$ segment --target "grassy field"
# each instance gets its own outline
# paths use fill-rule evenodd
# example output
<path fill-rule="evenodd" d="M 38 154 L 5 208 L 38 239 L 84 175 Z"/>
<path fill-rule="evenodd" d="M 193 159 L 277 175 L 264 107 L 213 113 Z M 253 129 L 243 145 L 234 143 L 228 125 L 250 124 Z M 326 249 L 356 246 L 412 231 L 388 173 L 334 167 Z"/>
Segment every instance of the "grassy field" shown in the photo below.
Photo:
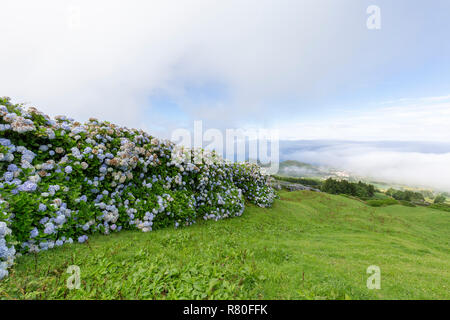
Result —
<path fill-rule="evenodd" d="M 75 244 L 41 253 L 37 256 L 29 255 L 20 257 L 9 278 L 0 283 L 0 298 L 5 299 L 450 299 L 450 214 L 446 212 L 420 207 L 413 208 L 397 205 L 375 208 L 345 197 L 304 191 L 290 193 L 282 191 L 273 208 L 265 209 L 249 206 L 242 217 L 217 222 L 209 221 L 178 230 L 166 229 L 148 233 L 126 231 L 108 236 L 92 236 L 88 244 Z M 370 264 L 381 267 L 381 290 L 370 290 L 366 288 L 367 268 Z M 69 290 L 65 284 L 70 275 L 66 272 L 68 265 L 79 265 L 81 272 L 81 289 Z"/>

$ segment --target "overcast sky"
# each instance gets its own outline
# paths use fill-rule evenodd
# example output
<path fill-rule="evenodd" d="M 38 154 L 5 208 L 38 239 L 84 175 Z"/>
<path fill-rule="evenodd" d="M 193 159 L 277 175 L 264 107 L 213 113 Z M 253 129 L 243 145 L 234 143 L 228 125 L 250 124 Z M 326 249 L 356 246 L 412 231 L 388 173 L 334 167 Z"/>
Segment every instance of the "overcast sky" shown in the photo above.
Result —
<path fill-rule="evenodd" d="M 248 0 L 206 1 L 45 1 L 2 0 L 0 4 L 0 46 L 1 94 L 11 96 L 14 101 L 27 102 L 51 114 L 67 114 L 82 120 L 95 116 L 165 134 L 174 127 L 190 125 L 192 121 L 201 119 L 214 127 L 253 126 L 277 127 L 289 138 L 325 138 L 330 135 L 354 139 L 377 139 L 378 134 L 394 140 L 418 136 L 417 127 L 429 126 L 418 135 L 424 140 L 449 140 L 449 130 L 444 120 L 448 120 L 449 98 L 438 107 L 431 107 L 421 99 L 449 96 L 450 92 L 450 44 L 448 40 L 450 3 L 446 0 L 416 1 L 347 0 L 281 1 Z M 366 25 L 368 5 L 377 4 L 381 10 L 381 30 L 369 30 Z M 288 124 L 302 129 L 282 131 Z M 322 124 L 331 129 L 317 130 Z M 370 126 L 362 125 L 366 118 Z"/>
<path fill-rule="evenodd" d="M 421 141 L 450 141 L 450 4 L 448 0 L 415 1 L 411 0 L 276 0 L 132 1 L 1 0 L 0 6 L 0 95 L 10 96 L 14 102 L 25 102 L 51 115 L 64 114 L 83 121 L 92 116 L 132 127 L 140 127 L 157 136 L 169 137 L 173 129 L 181 127 L 191 128 L 194 120 L 204 120 L 204 126 L 217 128 L 250 127 L 277 128 L 282 139 L 317 139 Z M 377 5 L 381 10 L 381 30 L 368 30 L 366 23 L 369 16 L 366 11 L 369 5 Z"/>

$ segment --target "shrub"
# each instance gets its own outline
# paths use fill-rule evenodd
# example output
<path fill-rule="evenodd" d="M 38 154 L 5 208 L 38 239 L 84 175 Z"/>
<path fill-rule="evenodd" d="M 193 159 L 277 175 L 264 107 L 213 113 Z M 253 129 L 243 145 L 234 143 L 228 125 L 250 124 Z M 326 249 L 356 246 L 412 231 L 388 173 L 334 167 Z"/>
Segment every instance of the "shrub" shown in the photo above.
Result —
<path fill-rule="evenodd" d="M 130 129 L 91 118 L 85 125 L 61 115 L 53 119 L 35 109 L 12 104 L 8 98 L 0 98 L 0 279 L 8 275 L 8 268 L 12 265 L 16 249 L 22 253 L 37 252 L 77 241 L 81 243 L 86 241 L 91 233 L 107 234 L 125 229 L 139 229 L 145 232 L 168 226 L 178 227 L 193 224 L 199 219 L 219 219 L 242 215 L 246 200 L 262 207 L 271 206 L 276 194 L 268 184 L 268 177 L 257 165 L 246 163 L 232 163 L 223 159 L 214 152 L 186 149 L 167 141 L 157 139 L 140 130 Z"/>
<path fill-rule="evenodd" d="M 364 183 L 360 181 L 357 183 L 350 182 L 346 180 L 335 180 L 331 178 L 328 178 L 321 187 L 321 191 L 333 194 L 345 194 L 361 198 L 370 198 L 374 196 L 376 190 L 374 186 L 369 184 Z"/>
<path fill-rule="evenodd" d="M 446 197 L 445 196 L 441 194 L 441 195 L 436 196 L 436 198 L 434 200 L 434 204 L 441 204 L 445 203 L 446 199 Z"/>
<path fill-rule="evenodd" d="M 307 186 L 316 188 L 320 188 L 322 184 L 322 181 L 318 179 L 310 178 L 291 177 L 285 176 L 273 175 L 273 177 L 277 180 L 289 182 L 294 183 L 298 183 Z"/>
<path fill-rule="evenodd" d="M 399 200 L 399 204 L 400 204 L 404 206 L 411 207 L 416 207 L 416 205 L 408 201 L 403 200 Z"/>
<path fill-rule="evenodd" d="M 386 193 L 387 195 L 392 196 L 394 199 L 402 201 L 400 200 L 411 202 L 421 203 L 425 202 L 424 196 L 419 192 L 416 192 L 408 190 L 403 191 L 390 188 Z"/>
<path fill-rule="evenodd" d="M 450 205 L 446 204 L 439 203 L 437 204 L 433 204 L 428 207 L 431 208 L 443 211 L 450 212 Z"/>
<path fill-rule="evenodd" d="M 379 207 L 393 205 L 399 204 L 397 200 L 390 198 L 389 199 L 377 200 L 369 200 L 365 202 L 370 206 L 375 207 Z"/>

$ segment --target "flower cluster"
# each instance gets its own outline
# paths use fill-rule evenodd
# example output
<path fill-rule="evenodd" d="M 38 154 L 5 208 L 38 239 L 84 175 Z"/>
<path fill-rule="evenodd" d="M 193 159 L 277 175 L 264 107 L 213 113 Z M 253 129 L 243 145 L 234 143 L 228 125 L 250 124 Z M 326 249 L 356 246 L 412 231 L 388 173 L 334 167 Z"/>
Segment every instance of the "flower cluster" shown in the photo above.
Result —
<path fill-rule="evenodd" d="M 169 141 L 157 139 L 140 130 L 130 129 L 94 119 L 82 124 L 64 116 L 59 116 L 53 119 L 35 109 L 12 104 L 8 98 L 0 98 L 0 278 L 6 276 L 15 256 L 15 249 L 21 252 L 38 252 L 76 241 L 82 243 L 86 242 L 90 234 L 97 233 L 107 234 L 125 229 L 139 229 L 145 232 L 167 226 L 179 227 L 193 224 L 199 219 L 220 219 L 242 215 L 246 201 L 265 207 L 272 204 L 275 194 L 268 184 L 268 178 L 257 165 L 246 163 L 233 163 L 224 160 L 214 152 L 182 148 Z"/>
<path fill-rule="evenodd" d="M 8 267 L 12 266 L 15 254 L 15 250 L 14 246 L 7 247 L 7 237 L 11 234 L 11 230 L 7 226 L 5 222 L 0 221 L 0 280 L 8 275 Z"/>

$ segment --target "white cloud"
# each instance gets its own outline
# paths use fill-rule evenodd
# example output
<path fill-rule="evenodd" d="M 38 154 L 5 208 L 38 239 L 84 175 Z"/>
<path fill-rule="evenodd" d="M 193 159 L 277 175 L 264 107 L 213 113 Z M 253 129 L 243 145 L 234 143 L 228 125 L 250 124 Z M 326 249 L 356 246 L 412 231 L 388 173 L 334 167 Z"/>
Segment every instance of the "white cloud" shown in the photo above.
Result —
<path fill-rule="evenodd" d="M 399 101 L 391 101 L 392 106 L 387 106 L 370 111 L 362 111 L 344 116 L 339 116 L 318 121 L 284 123 L 278 127 L 282 139 L 294 140 L 303 139 L 329 139 L 367 141 L 393 140 L 416 141 L 450 141 L 450 97 L 429 97 L 416 100 L 407 104 L 398 105 Z"/>
<path fill-rule="evenodd" d="M 401 19 L 405 13 L 413 14 L 415 6 L 405 7 L 386 0 L 382 5 L 383 22 L 389 23 L 375 33 L 366 29 L 366 8 L 372 1 L 296 0 L 238 0 L 217 1 L 201 0 L 130 1 L 4 0 L 0 4 L 0 94 L 12 97 L 14 102 L 27 102 L 52 115 L 65 114 L 80 120 L 93 116 L 129 126 L 143 128 L 162 136 L 170 136 L 170 130 L 180 125 L 179 119 L 169 119 L 164 110 L 150 109 L 149 96 L 156 92 L 163 92 L 177 102 L 180 108 L 192 118 L 208 120 L 208 127 L 232 127 L 253 121 L 256 126 L 267 125 L 279 115 L 296 120 L 305 113 L 315 115 L 315 121 L 283 123 L 279 128 L 283 138 L 304 139 L 330 138 L 363 139 L 448 140 L 449 102 L 441 97 L 425 100 L 430 107 L 412 105 L 408 98 L 401 102 L 403 108 L 392 108 L 389 103 L 385 109 L 327 120 L 320 108 L 296 103 L 304 100 L 315 101 L 325 97 L 336 97 L 344 89 L 370 86 L 372 79 L 387 79 L 401 68 L 417 66 L 433 48 L 422 51 L 416 46 L 423 35 L 414 31 L 425 29 L 426 20 L 414 19 L 414 25 Z M 223 86 L 228 99 L 216 101 L 198 101 L 189 96 L 187 85 L 207 85 L 210 81 Z M 434 36 L 446 30 L 435 28 Z M 292 102 L 287 107 L 282 101 Z"/>
<path fill-rule="evenodd" d="M 16 101 L 30 102 L 52 115 L 64 113 L 82 120 L 92 115 L 131 126 L 148 126 L 142 118 L 142 109 L 148 106 L 148 96 L 157 91 L 164 91 L 179 102 L 182 109 L 195 119 L 207 118 L 228 124 L 241 119 L 264 119 L 269 109 L 281 99 L 321 98 L 325 93 L 332 96 L 344 86 L 361 85 L 373 77 L 373 72 L 391 61 L 392 55 L 402 53 L 393 45 L 401 34 L 402 27 L 383 34 L 383 39 L 368 31 L 365 26 L 367 2 L 323 0 L 319 1 L 269 0 L 223 1 L 194 0 L 136 1 L 100 0 L 96 1 L 40 0 L 3 0 L 0 5 L 0 32 L 2 40 L 0 46 L 1 94 L 9 95 Z M 185 86 L 194 83 L 208 83 L 209 80 L 221 83 L 226 89 L 230 99 L 205 106 L 187 97 Z M 403 38 L 402 51 L 409 52 L 415 41 Z M 295 109 L 280 106 L 280 113 L 303 112 L 301 107 Z M 163 121 L 164 116 L 150 111 L 153 122 Z M 386 3 L 386 12 L 399 12 Z M 408 26 L 408 33 L 421 26 L 419 21 L 416 26 Z"/>
<path fill-rule="evenodd" d="M 301 150 L 289 154 L 290 159 L 319 164 L 347 170 L 355 174 L 365 177 L 370 177 L 380 181 L 398 183 L 415 186 L 427 187 L 446 191 L 450 191 L 450 152 L 442 153 L 428 153 L 416 151 L 401 151 L 400 148 L 390 148 L 375 146 L 365 143 L 343 143 L 332 144 L 311 150 Z"/>
<path fill-rule="evenodd" d="M 164 110 L 149 110 L 149 96 L 156 92 L 165 94 L 178 103 L 180 109 L 194 119 L 205 119 L 220 127 L 252 122 L 257 127 L 267 120 L 266 126 L 279 115 L 292 120 L 279 126 L 281 138 L 304 139 L 407 140 L 449 141 L 450 100 L 448 96 L 419 99 L 407 98 L 383 104 L 383 108 L 371 111 L 346 113 L 332 119 L 318 107 L 309 108 L 309 104 L 299 105 L 296 101 L 313 101 L 320 107 L 320 99 L 339 97 L 342 92 L 373 87 L 406 70 L 414 69 L 428 59 L 436 59 L 436 48 L 443 57 L 448 47 L 434 39 L 445 39 L 446 32 L 434 14 L 432 31 L 420 6 L 407 6 L 391 1 L 381 1 L 383 28 L 375 33 L 366 29 L 366 8 L 373 1 L 228 0 L 224 1 L 194 0 L 177 1 L 61 0 L 2 0 L 0 4 L 0 94 L 12 97 L 14 102 L 27 102 L 52 115 L 63 114 L 82 120 L 92 116 L 129 126 L 143 128 L 162 136 L 180 124 L 180 120 L 167 118 Z M 305 160 L 321 160 L 365 173 L 412 182 L 429 183 L 448 188 L 449 180 L 449 154 L 399 153 L 395 151 L 343 149 L 297 154 Z M 223 86 L 227 99 L 215 101 L 197 101 L 190 96 L 186 86 L 210 84 L 210 81 Z M 315 116 L 315 120 L 297 122 L 304 113 Z"/>

